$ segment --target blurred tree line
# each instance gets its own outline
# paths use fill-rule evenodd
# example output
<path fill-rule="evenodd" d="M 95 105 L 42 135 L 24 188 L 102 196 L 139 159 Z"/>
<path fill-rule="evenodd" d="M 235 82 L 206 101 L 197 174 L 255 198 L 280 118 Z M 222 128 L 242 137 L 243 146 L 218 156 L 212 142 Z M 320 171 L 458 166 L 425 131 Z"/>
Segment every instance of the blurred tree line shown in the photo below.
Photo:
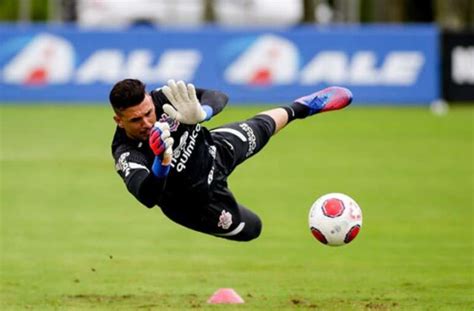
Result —
<path fill-rule="evenodd" d="M 29 19 L 32 21 L 44 21 L 48 20 L 48 0 L 33 0 L 29 1 L 17 0 L 0 0 L 0 21 L 17 21 L 21 20 L 26 12 L 22 12 L 22 10 L 29 10 Z"/>
<path fill-rule="evenodd" d="M 474 0 L 363 0 L 298 0 L 303 1 L 305 10 L 302 23 L 320 23 L 318 16 L 320 11 L 324 14 L 325 7 L 327 14 L 331 14 L 331 19 L 327 22 L 348 23 L 399 23 L 436 22 L 442 27 L 448 29 L 474 29 Z M 77 14 L 76 5 L 79 0 L 0 0 L 0 21 L 17 21 L 34 22 L 57 21 L 74 21 Z M 205 16 L 207 21 L 213 21 L 212 7 L 213 0 L 204 0 L 207 9 Z M 129 0 L 132 6 L 134 0 Z"/>
<path fill-rule="evenodd" d="M 314 22 L 317 15 L 312 13 L 320 7 L 326 5 L 332 7 L 335 13 L 334 22 L 359 23 L 429 23 L 434 22 L 439 24 L 443 28 L 456 30 L 469 28 L 474 30 L 474 0 L 304 0 L 305 10 L 305 22 Z"/>

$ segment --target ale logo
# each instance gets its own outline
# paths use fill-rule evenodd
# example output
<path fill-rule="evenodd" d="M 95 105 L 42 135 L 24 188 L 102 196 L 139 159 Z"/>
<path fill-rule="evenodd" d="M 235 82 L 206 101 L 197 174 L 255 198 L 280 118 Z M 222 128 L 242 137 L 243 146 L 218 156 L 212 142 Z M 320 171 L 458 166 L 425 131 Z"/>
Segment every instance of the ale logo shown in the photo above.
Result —
<path fill-rule="evenodd" d="M 275 84 L 289 84 L 294 82 L 298 75 L 299 57 L 297 48 L 292 42 L 284 38 L 273 35 L 262 35 L 255 39 L 251 38 L 249 43 L 248 38 L 232 41 L 223 48 L 225 57 L 231 54 L 236 54 L 239 56 L 224 70 L 224 76 L 227 81 L 232 84 L 266 85 Z"/>
<path fill-rule="evenodd" d="M 71 44 L 63 38 L 45 33 L 42 33 L 33 37 L 29 43 L 18 53 L 13 58 L 3 69 L 3 78 L 4 82 L 14 84 L 41 85 L 52 83 L 67 83 L 74 71 L 74 50 Z"/>
<path fill-rule="evenodd" d="M 81 43 L 69 41 L 59 36 L 46 33 L 41 33 L 29 38 L 25 45 L 22 38 L 14 39 L 0 46 L 0 55 L 14 52 L 12 59 L 5 64 L 1 73 L 1 82 L 9 84 L 37 85 L 73 83 L 83 85 L 99 83 L 111 84 L 121 79 L 132 77 L 140 79 L 148 83 L 160 83 L 169 79 L 191 81 L 202 59 L 201 53 L 196 49 L 165 49 L 158 55 L 157 51 L 150 48 L 138 48 L 127 51 L 120 48 L 102 48 L 98 47 L 89 53 L 79 54 L 80 62 L 76 62 L 76 50 L 72 43 L 80 47 Z M 91 45 L 98 44 L 92 41 Z"/>
<path fill-rule="evenodd" d="M 306 59 L 302 60 L 297 44 L 286 38 L 270 34 L 240 38 L 229 41 L 221 49 L 221 59 L 226 66 L 224 70 L 224 78 L 229 84 L 262 86 L 291 84 L 314 85 L 322 83 L 333 84 L 342 84 L 360 86 L 410 86 L 416 84 L 425 63 L 425 57 L 423 52 L 415 50 L 391 50 L 385 53 L 369 50 L 338 50 L 326 45 L 324 50 L 318 49 Z"/>

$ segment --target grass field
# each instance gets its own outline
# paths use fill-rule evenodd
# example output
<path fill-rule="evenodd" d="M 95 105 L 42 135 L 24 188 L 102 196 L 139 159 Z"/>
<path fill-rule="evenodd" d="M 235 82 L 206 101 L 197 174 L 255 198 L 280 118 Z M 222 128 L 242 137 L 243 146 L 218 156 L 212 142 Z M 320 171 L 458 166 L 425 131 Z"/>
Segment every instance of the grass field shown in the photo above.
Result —
<path fill-rule="evenodd" d="M 241 166 L 230 179 L 231 188 L 242 203 L 256 211 L 263 218 L 264 228 L 261 238 L 249 243 L 232 242 L 208 236 L 179 227 L 163 216 L 158 208 L 147 210 L 130 196 L 115 171 L 110 152 L 110 142 L 114 127 L 109 108 L 104 106 L 4 106 L 0 107 L 1 121 L 1 282 L 0 310 L 267 310 L 304 309 L 327 310 L 474 310 L 473 161 L 474 106 L 454 106 L 446 116 L 434 116 L 425 108 L 353 107 L 341 112 L 324 114 L 309 120 L 294 123 L 275 137 L 264 151 Z M 307 213 L 313 201 L 326 192 L 344 192 L 356 199 L 364 211 L 364 226 L 356 240 L 348 246 L 333 248 L 321 245 L 312 236 L 307 226 Z M 243 305 L 209 305 L 205 302 L 215 290 L 224 287 L 234 288 L 247 302 Z M 210 126 L 251 116 L 258 108 L 229 108 L 211 122 Z"/>

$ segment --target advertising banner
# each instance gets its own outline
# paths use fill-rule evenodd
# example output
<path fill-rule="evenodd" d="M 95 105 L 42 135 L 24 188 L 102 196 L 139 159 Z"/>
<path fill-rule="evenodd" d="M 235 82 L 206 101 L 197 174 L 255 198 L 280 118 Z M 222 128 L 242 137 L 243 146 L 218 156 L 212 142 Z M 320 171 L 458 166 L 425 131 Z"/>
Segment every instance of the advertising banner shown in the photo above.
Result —
<path fill-rule="evenodd" d="M 286 102 L 329 85 L 348 86 L 353 92 L 358 103 L 371 104 L 426 104 L 439 97 L 439 78 L 438 29 L 432 26 L 336 26 L 324 27 L 308 26 L 283 30 L 247 29 L 238 30 L 214 27 L 194 29 L 132 29 L 125 31 L 82 30 L 72 26 L 19 26 L 2 24 L 0 30 L 0 102 L 13 101 L 42 101 L 107 102 L 109 90 L 115 82 L 124 78 L 138 78 L 147 83 L 149 90 L 164 85 L 168 79 L 183 80 L 194 83 L 198 87 L 219 89 L 227 93 L 233 103 L 277 103 Z"/>
<path fill-rule="evenodd" d="M 452 33 L 448 32 L 443 34 L 442 40 L 443 68 L 443 98 L 450 101 L 474 101 L 474 32 Z"/>

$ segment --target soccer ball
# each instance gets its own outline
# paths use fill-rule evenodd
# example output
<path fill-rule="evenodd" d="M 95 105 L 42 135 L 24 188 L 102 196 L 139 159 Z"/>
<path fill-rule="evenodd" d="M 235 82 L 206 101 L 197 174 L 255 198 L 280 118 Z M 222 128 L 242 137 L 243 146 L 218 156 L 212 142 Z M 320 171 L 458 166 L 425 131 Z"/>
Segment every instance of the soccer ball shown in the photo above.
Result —
<path fill-rule="evenodd" d="M 324 244 L 332 246 L 338 246 L 350 243 L 358 234 L 362 225 L 362 211 L 356 202 L 350 197 L 341 193 L 329 193 L 318 198 L 311 207 L 309 214 L 309 227 L 314 237 L 319 241 Z"/>

